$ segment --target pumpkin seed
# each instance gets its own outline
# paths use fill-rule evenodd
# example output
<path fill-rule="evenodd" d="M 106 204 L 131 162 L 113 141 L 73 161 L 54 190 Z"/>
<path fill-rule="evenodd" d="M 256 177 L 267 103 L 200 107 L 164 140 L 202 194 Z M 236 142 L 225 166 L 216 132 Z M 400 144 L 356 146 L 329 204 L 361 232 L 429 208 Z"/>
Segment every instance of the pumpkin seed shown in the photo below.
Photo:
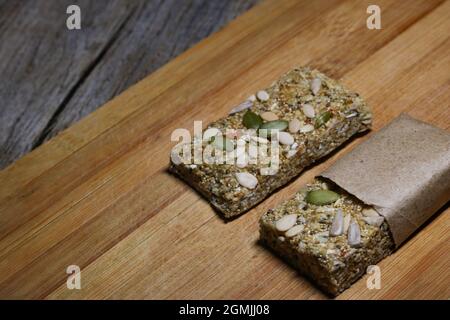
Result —
<path fill-rule="evenodd" d="M 341 197 L 337 193 L 330 190 L 314 190 L 307 193 L 305 200 L 306 202 L 311 204 L 318 205 L 325 205 L 333 203 Z"/>
<path fill-rule="evenodd" d="M 311 90 L 314 95 L 318 95 L 316 94 L 320 91 L 322 83 L 320 78 L 314 78 L 311 82 Z"/>
<path fill-rule="evenodd" d="M 350 223 L 348 231 L 348 244 L 352 247 L 359 247 L 361 244 L 361 233 L 360 228 L 357 222 L 353 220 Z"/>
<path fill-rule="evenodd" d="M 271 121 L 263 123 L 259 129 L 258 131 L 258 135 L 265 138 L 271 138 L 272 134 L 272 130 L 276 130 L 281 131 L 285 130 L 288 126 L 288 122 L 284 120 L 274 120 L 276 121 Z"/>
<path fill-rule="evenodd" d="M 275 121 L 270 121 L 262 124 L 260 127 L 260 129 L 276 129 L 280 131 L 281 131 L 285 130 L 288 126 L 288 122 L 284 120 L 273 120 Z"/>
<path fill-rule="evenodd" d="M 286 132 L 279 132 L 279 141 L 281 144 L 288 145 L 292 145 L 294 142 L 294 138 L 290 133 Z"/>
<path fill-rule="evenodd" d="M 243 119 L 243 123 L 246 128 L 251 129 L 258 129 L 263 123 L 263 121 L 261 117 L 255 113 L 249 110 L 244 114 Z"/>
<path fill-rule="evenodd" d="M 327 111 L 322 113 L 316 118 L 315 123 L 315 128 L 319 128 L 320 127 L 330 120 L 331 116 L 331 112 Z"/>

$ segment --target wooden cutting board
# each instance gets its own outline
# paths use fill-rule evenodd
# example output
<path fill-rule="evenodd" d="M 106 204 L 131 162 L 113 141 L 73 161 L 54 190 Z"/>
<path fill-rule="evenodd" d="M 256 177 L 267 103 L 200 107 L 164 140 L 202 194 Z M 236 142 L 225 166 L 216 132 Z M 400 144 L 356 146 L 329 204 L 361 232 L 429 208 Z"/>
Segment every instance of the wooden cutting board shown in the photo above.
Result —
<path fill-rule="evenodd" d="M 0 173 L 0 298 L 137 298 L 318 299 L 326 297 L 296 272 L 258 244 L 258 219 L 263 212 L 291 196 L 301 186 L 357 144 L 362 142 L 402 112 L 450 131 L 450 3 L 437 0 L 410 1 L 380 0 L 382 30 L 366 29 L 368 1 L 273 1 L 260 4 L 211 37 L 203 41 L 78 123 Z M 193 120 L 202 120 L 206 123 L 224 116 L 232 107 L 257 90 L 266 86 L 294 65 L 311 65 L 342 81 L 365 97 L 374 110 L 374 131 L 351 142 L 323 162 L 306 171 L 296 180 L 238 219 L 226 224 L 197 193 L 167 172 L 172 131 L 177 128 L 193 129 Z M 380 290 L 367 290 L 365 277 L 338 298 L 354 298 L 450 298 L 449 211 L 448 205 L 394 254 L 380 263 L 382 281 Z M 66 269 L 70 264 L 81 267 L 81 290 L 68 290 Z"/>

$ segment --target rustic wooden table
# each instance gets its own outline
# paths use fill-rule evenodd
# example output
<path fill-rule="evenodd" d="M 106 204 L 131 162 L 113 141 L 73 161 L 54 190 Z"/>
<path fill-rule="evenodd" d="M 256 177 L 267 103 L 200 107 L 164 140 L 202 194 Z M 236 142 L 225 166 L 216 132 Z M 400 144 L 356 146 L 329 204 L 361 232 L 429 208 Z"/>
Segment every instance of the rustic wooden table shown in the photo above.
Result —
<path fill-rule="evenodd" d="M 219 29 L 228 22 L 254 5 L 258 0 L 151 0 L 82 0 L 78 1 L 62 0 L 0 1 L 0 169 L 4 167 L 96 109 L 100 106 L 199 41 Z M 66 26 L 66 8 L 73 3 L 79 4 L 81 11 L 81 30 L 68 30 Z"/>

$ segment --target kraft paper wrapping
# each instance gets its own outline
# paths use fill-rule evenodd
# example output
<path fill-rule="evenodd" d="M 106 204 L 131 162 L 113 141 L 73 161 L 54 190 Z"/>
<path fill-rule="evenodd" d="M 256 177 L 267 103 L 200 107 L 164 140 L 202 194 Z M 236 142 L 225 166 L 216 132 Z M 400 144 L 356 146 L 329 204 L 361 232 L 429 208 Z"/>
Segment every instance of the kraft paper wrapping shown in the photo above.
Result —
<path fill-rule="evenodd" d="M 450 197 L 450 133 L 446 131 L 412 118 L 406 114 L 402 114 L 368 140 L 356 147 L 320 175 L 331 180 L 339 186 L 365 203 L 372 206 L 386 219 L 397 247 L 403 242 L 440 208 L 446 204 Z"/>

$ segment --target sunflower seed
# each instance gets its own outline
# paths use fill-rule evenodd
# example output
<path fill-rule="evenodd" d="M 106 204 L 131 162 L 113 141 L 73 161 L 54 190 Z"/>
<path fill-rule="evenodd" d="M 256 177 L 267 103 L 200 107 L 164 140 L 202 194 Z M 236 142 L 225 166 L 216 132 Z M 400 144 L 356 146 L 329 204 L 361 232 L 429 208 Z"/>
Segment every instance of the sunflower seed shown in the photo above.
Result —
<path fill-rule="evenodd" d="M 287 158 L 290 158 L 294 156 L 297 152 L 297 150 L 288 150 L 287 155 L 286 153 Z"/>
<path fill-rule="evenodd" d="M 331 225 L 330 232 L 330 236 L 338 236 L 342 234 L 343 234 L 344 224 L 343 212 L 342 209 L 339 208 L 336 212 L 333 221 Z"/>
<path fill-rule="evenodd" d="M 295 118 L 289 122 L 289 131 L 292 133 L 296 133 L 300 130 L 301 124 L 301 122 L 299 120 Z"/>
<path fill-rule="evenodd" d="M 247 100 L 234 107 L 229 113 L 229 114 L 233 114 L 244 110 L 249 108 L 253 106 L 253 102 L 249 100 Z"/>
<path fill-rule="evenodd" d="M 278 138 L 280 143 L 286 145 L 292 145 L 294 143 L 294 139 L 292 135 L 290 133 L 286 132 L 279 132 L 279 136 Z"/>
<path fill-rule="evenodd" d="M 325 205 L 333 203 L 341 197 L 337 193 L 330 190 L 314 190 L 307 193 L 305 200 L 306 202 L 311 204 L 318 205 Z"/>
<path fill-rule="evenodd" d="M 236 166 L 239 168 L 245 168 L 248 164 L 248 156 L 244 151 L 244 153 L 238 156 L 236 160 Z"/>
<path fill-rule="evenodd" d="M 348 244 L 352 247 L 359 247 L 361 244 L 361 235 L 360 228 L 357 222 L 353 220 L 350 223 L 348 231 Z"/>
<path fill-rule="evenodd" d="M 377 211 L 372 208 L 367 208 L 362 210 L 362 215 L 366 217 L 378 217 L 380 216 Z"/>
<path fill-rule="evenodd" d="M 275 228 L 279 231 L 284 232 L 288 230 L 294 226 L 296 224 L 297 220 L 297 215 L 295 214 L 290 214 L 284 216 L 275 222 Z"/>
<path fill-rule="evenodd" d="M 254 189 L 258 183 L 258 182 L 257 178 L 253 175 L 247 172 L 239 172 L 235 174 L 236 178 L 240 185 L 241 185 L 246 188 L 250 189 Z"/>
<path fill-rule="evenodd" d="M 285 236 L 289 238 L 289 237 L 293 237 L 301 233 L 304 229 L 304 225 L 297 225 L 290 228 L 290 229 L 286 231 Z"/>
<path fill-rule="evenodd" d="M 378 216 L 376 217 L 363 217 L 362 219 L 368 224 L 373 226 L 380 227 L 384 220 L 384 217 L 382 216 Z"/>
<path fill-rule="evenodd" d="M 349 225 L 351 220 L 351 216 L 350 214 L 346 214 L 344 218 L 343 225 L 343 233 L 347 233 L 348 231 Z"/>
<path fill-rule="evenodd" d="M 274 130 L 282 131 L 285 130 L 288 126 L 288 122 L 284 120 L 277 120 L 273 121 L 270 121 L 263 124 L 261 126 L 258 132 L 259 135 L 263 137 L 271 137 L 273 132 L 271 131 Z"/>
<path fill-rule="evenodd" d="M 314 118 L 315 116 L 315 111 L 312 105 L 308 104 L 304 104 L 303 106 L 302 104 L 302 111 L 306 117 L 310 118 Z"/>
<path fill-rule="evenodd" d="M 324 243 L 327 242 L 327 241 L 329 237 L 329 232 L 327 231 L 321 231 L 323 232 L 319 232 L 314 235 L 314 238 L 320 242 L 320 243 Z"/>
<path fill-rule="evenodd" d="M 260 115 L 263 120 L 268 121 L 273 121 L 278 120 L 278 116 L 272 112 L 265 112 Z"/>
<path fill-rule="evenodd" d="M 322 83 L 320 78 L 314 78 L 311 82 L 311 90 L 314 95 L 318 95 L 316 94 L 320 91 Z"/>
<path fill-rule="evenodd" d="M 303 133 L 307 133 L 313 131 L 315 130 L 313 129 L 315 129 L 313 125 L 309 124 L 307 124 L 305 125 L 300 128 L 300 132 Z"/>
<path fill-rule="evenodd" d="M 285 130 L 288 126 L 288 122 L 284 120 L 276 120 L 274 121 L 270 121 L 265 123 L 261 125 L 260 129 L 276 129 L 281 131 Z"/>
<path fill-rule="evenodd" d="M 249 110 L 244 114 L 243 119 L 243 125 L 249 129 L 258 129 L 263 123 L 263 121 L 261 117 L 253 112 Z"/>
<path fill-rule="evenodd" d="M 265 90 L 261 90 L 257 92 L 256 97 L 261 101 L 265 101 L 269 100 L 270 97 L 268 93 Z"/>

